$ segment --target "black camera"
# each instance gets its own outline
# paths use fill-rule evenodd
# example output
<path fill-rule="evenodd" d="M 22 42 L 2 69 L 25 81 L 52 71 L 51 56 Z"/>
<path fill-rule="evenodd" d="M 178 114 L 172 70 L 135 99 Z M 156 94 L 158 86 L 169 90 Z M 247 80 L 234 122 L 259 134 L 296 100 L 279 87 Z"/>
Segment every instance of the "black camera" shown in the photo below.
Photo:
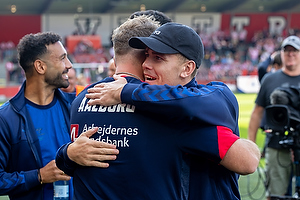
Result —
<path fill-rule="evenodd" d="M 289 131 L 292 127 L 292 129 L 297 130 L 300 123 L 300 89 L 296 87 L 291 87 L 286 88 L 280 87 L 275 89 L 270 96 L 270 100 L 272 105 L 266 107 L 266 122 L 267 128 L 274 130 L 272 131 L 282 132 Z"/>
<path fill-rule="evenodd" d="M 277 132 L 281 132 L 284 133 L 285 131 L 289 131 L 290 129 L 295 130 L 297 129 L 298 124 L 300 124 L 300 119 L 296 117 L 298 115 L 292 112 L 298 112 L 294 110 L 289 106 L 287 105 L 283 105 L 279 104 L 281 105 L 271 105 L 266 107 L 266 120 L 267 128 Z"/>
<path fill-rule="evenodd" d="M 300 148 L 298 140 L 300 139 L 298 137 L 300 129 L 300 109 L 299 105 L 300 100 L 299 96 L 300 92 L 300 89 L 295 87 L 281 88 L 281 87 L 275 89 L 270 96 L 270 100 L 272 105 L 266 107 L 266 129 L 273 134 L 280 136 L 279 143 L 282 147 L 287 148 Z"/>
<path fill-rule="evenodd" d="M 294 117 L 289 106 L 285 105 L 271 105 L 266 108 L 266 127 L 268 131 L 269 129 L 271 133 L 279 136 L 279 140 L 278 143 L 281 147 L 286 148 L 300 148 L 298 134 L 299 136 L 300 119 Z"/>
<path fill-rule="evenodd" d="M 289 127 L 290 123 L 290 113 L 287 105 L 271 105 L 266 107 L 266 120 L 267 128 L 278 132 L 283 132 Z"/>
<path fill-rule="evenodd" d="M 265 128 L 269 131 L 265 131 L 269 134 L 270 133 L 278 139 L 277 141 L 281 147 L 286 148 L 293 149 L 294 161 L 296 168 L 296 176 L 295 193 L 292 197 L 286 196 L 271 196 L 271 200 L 286 200 L 299 199 L 300 191 L 300 134 L 300 89 L 296 87 L 292 87 L 284 88 L 280 87 L 275 89 L 270 96 L 271 105 L 266 107 L 266 126 Z"/>

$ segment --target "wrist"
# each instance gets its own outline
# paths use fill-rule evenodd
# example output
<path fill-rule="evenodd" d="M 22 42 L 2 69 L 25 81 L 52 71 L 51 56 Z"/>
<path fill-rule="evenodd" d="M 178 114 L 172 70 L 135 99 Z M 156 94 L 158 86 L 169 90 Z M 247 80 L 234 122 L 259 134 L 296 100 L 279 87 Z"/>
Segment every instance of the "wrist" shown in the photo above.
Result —
<path fill-rule="evenodd" d="M 40 171 L 40 169 L 38 169 L 38 182 L 39 180 L 40 184 L 43 184 L 42 177 Z"/>

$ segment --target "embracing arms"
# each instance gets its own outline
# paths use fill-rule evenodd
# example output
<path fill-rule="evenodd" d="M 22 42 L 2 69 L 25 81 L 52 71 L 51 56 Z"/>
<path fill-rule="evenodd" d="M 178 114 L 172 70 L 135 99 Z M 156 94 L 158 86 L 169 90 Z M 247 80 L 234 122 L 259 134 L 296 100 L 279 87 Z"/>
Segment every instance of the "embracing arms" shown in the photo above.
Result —
<path fill-rule="evenodd" d="M 88 103 L 90 105 L 94 105 L 98 104 L 106 106 L 122 103 L 126 103 L 131 104 L 146 114 L 149 113 L 157 113 L 162 116 L 166 116 L 166 119 L 170 118 L 177 120 L 186 119 L 196 121 L 196 122 L 214 125 L 220 125 L 228 127 L 238 134 L 238 103 L 235 96 L 225 84 L 219 82 L 215 82 L 205 85 L 198 85 L 193 82 L 185 86 L 151 85 L 145 83 L 139 84 L 135 84 L 127 83 L 125 78 L 114 76 L 116 81 L 108 83 L 101 83 L 88 90 L 89 94 L 85 96 L 90 99 Z"/>
<path fill-rule="evenodd" d="M 85 166 L 90 166 L 106 168 L 110 165 L 106 162 L 110 160 L 115 160 L 119 151 L 117 150 L 115 145 L 89 139 L 96 132 L 98 128 L 94 126 L 94 128 L 87 131 L 81 134 L 74 142 L 63 145 L 57 152 L 56 156 L 56 160 L 57 166 L 67 174 L 73 176 L 74 171 L 78 165 Z"/>
<path fill-rule="evenodd" d="M 237 140 L 236 140 L 228 150 L 221 162 L 219 163 L 228 169 L 242 175 L 246 175 L 249 174 L 254 173 L 258 166 L 261 155 L 258 147 L 255 143 L 247 139 L 243 139 L 241 138 Z"/>
<path fill-rule="evenodd" d="M 180 86 L 169 86 L 165 85 L 161 86 L 144 84 L 139 85 L 135 84 L 127 84 L 126 79 L 115 76 L 116 80 L 115 82 L 100 84 L 88 90 L 90 93 L 85 96 L 90 99 L 89 105 L 101 104 L 106 106 L 123 102 L 133 104 L 140 109 L 147 112 L 160 112 L 172 117 L 176 116 L 181 117 L 185 115 L 191 119 L 195 119 L 212 125 L 223 126 L 227 127 L 231 129 L 231 135 L 238 134 L 238 105 L 234 95 L 223 83 L 213 83 L 210 85 L 187 88 Z M 256 169 L 259 163 L 260 157 L 260 151 L 256 144 L 246 139 L 238 138 L 230 147 L 226 152 L 220 163 L 222 165 L 228 169 L 243 175 L 253 173 Z M 176 102 L 171 105 L 170 102 Z"/>

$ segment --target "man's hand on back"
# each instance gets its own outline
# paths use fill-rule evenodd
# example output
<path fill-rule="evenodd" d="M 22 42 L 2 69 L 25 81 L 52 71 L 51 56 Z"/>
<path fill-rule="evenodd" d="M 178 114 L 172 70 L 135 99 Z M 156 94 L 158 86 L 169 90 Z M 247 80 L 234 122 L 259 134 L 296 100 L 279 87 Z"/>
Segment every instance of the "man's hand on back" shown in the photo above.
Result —
<path fill-rule="evenodd" d="M 81 134 L 80 135 L 75 141 L 68 146 L 67 153 L 69 158 L 73 161 L 80 165 L 86 166 L 90 166 L 106 168 L 110 165 L 105 161 L 115 160 L 117 156 L 115 155 L 119 154 L 119 150 L 117 150 L 115 145 L 90 139 L 89 139 L 93 134 L 97 132 L 98 128 L 96 127 L 94 128 L 89 130 Z"/>

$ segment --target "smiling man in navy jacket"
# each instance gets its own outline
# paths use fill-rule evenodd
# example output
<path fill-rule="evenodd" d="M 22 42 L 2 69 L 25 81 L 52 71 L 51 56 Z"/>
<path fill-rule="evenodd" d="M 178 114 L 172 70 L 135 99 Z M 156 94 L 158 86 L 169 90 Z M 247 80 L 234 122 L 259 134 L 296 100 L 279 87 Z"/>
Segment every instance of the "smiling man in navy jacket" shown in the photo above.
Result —
<path fill-rule="evenodd" d="M 70 177 L 58 169 L 54 160 L 57 149 L 63 144 L 70 141 L 69 127 L 70 121 L 69 105 L 63 94 L 58 88 L 64 87 L 65 89 L 69 84 L 67 74 L 72 65 L 67 56 L 67 52 L 61 42 L 61 37 L 55 33 L 49 32 L 44 33 L 30 34 L 24 36 L 20 41 L 18 45 L 19 62 L 25 73 L 26 79 L 19 91 L 14 97 L 0 107 L 0 195 L 9 195 L 9 199 L 22 200 L 20 199 L 53 200 L 53 182 L 60 180 L 70 180 Z M 115 147 L 107 144 L 110 147 Z"/>
<path fill-rule="evenodd" d="M 201 48 L 197 43 L 198 35 L 190 28 L 181 24 L 169 23 L 159 28 L 148 37 L 139 37 L 131 38 L 129 43 L 132 47 L 146 50 L 146 59 L 143 64 L 145 79 L 145 83 L 137 85 L 128 82 L 123 89 L 124 84 L 114 87 L 112 83 L 100 84 L 88 91 L 97 93 L 85 95 L 89 98 L 96 99 L 90 101 L 90 105 L 99 104 L 108 106 L 119 102 L 133 104 L 138 109 L 145 113 L 154 113 L 161 116 L 165 119 L 179 119 L 179 122 L 173 122 L 177 124 L 184 121 L 184 118 L 189 118 L 194 123 L 205 125 L 209 124 L 227 127 L 231 129 L 235 135 L 239 135 L 238 126 L 238 109 L 237 102 L 233 94 L 225 84 L 213 82 L 206 85 L 197 85 L 194 78 L 197 68 L 200 66 L 202 57 L 198 55 Z M 202 142 L 211 144 L 211 139 L 218 141 L 219 144 L 218 149 L 222 161 L 214 161 L 209 152 L 216 148 L 214 145 L 207 147 L 207 152 L 203 152 L 200 156 L 190 152 L 190 176 L 189 199 L 238 199 L 239 197 L 237 178 L 239 176 L 233 172 L 240 174 L 246 174 L 254 172 L 255 168 L 258 164 L 260 157 L 259 149 L 251 140 L 239 139 L 232 144 L 227 152 L 223 142 L 225 132 L 219 130 L 216 138 L 210 137 L 203 138 L 204 141 L 198 141 L 198 145 L 205 145 Z M 180 123 L 182 127 L 191 126 L 191 124 Z M 213 127 L 210 132 L 213 133 Z M 221 165 L 216 164 L 220 162 Z"/>
<path fill-rule="evenodd" d="M 140 81 L 126 80 L 134 85 L 127 84 L 128 88 L 137 88 L 137 93 L 129 96 L 130 104 L 120 104 L 108 107 L 102 106 L 90 106 L 87 99 L 83 96 L 79 96 L 78 102 L 75 101 L 72 107 L 72 129 L 75 134 L 96 127 L 97 133 L 92 137 L 96 140 L 117 144 L 120 150 L 120 154 L 115 162 L 111 162 L 106 171 L 98 168 L 89 168 L 75 167 L 69 159 L 67 153 L 76 151 L 75 147 L 76 142 L 68 147 L 67 145 L 60 149 L 57 158 L 58 165 L 68 173 L 74 176 L 74 181 L 85 185 L 84 191 L 81 190 L 83 196 L 95 194 L 100 199 L 164 199 L 168 198 L 175 199 L 185 199 L 190 198 L 187 184 L 189 178 L 188 171 L 181 171 L 186 168 L 184 157 L 185 153 L 197 155 L 204 160 L 211 162 L 216 166 L 220 164 L 234 171 L 244 174 L 252 173 L 256 169 L 259 159 L 259 151 L 256 145 L 249 141 L 238 138 L 238 109 L 237 102 L 234 96 L 226 85 L 219 83 L 204 86 L 197 86 L 193 78 L 195 67 L 200 65 L 202 56 L 195 52 L 189 60 L 174 54 L 169 58 L 161 53 L 154 53 L 147 48 L 145 62 L 173 62 L 183 63 L 176 70 L 172 69 L 172 65 L 160 69 L 166 70 L 170 69 L 168 76 L 180 76 L 181 84 L 187 87 L 154 86 L 154 95 L 144 96 L 149 85 L 144 84 L 138 89 Z M 221 166 L 225 170 L 227 170 L 228 177 L 221 183 L 228 187 L 219 187 L 217 194 L 222 193 L 221 198 L 240 199 L 237 184 L 237 174 Z M 202 43 L 190 28 L 177 24 L 170 24 L 174 29 L 165 31 L 166 24 L 156 31 L 175 33 L 182 30 L 182 35 L 194 39 L 191 51 L 198 50 Z M 197 187 L 208 185 L 209 191 L 205 191 L 205 195 L 210 195 L 214 199 L 214 184 L 208 184 L 206 171 L 201 171 L 200 178 L 205 177 L 204 183 L 197 181 Z M 206 115 L 207 111 L 213 107 L 210 105 L 215 105 L 219 108 L 218 112 L 226 114 L 220 118 L 211 111 L 212 115 Z M 143 108 L 137 104 L 143 104 L 144 97 L 148 101 L 158 105 Z M 151 114 L 151 109 L 155 107 L 165 113 L 159 116 L 155 112 Z M 158 80 L 155 76 L 145 73 L 149 81 Z M 206 100 L 211 97 L 215 97 L 216 104 Z M 133 108 L 131 97 L 137 101 Z M 196 189 L 196 184 L 192 178 L 190 182 Z M 242 156 L 236 152 L 238 147 L 242 153 Z M 92 85 L 89 90 L 98 91 Z M 208 126 L 212 123 L 216 123 L 220 126 Z M 90 94 L 86 97 L 95 98 L 94 94 Z M 191 175 L 197 175 L 192 170 Z M 190 102 L 190 109 L 186 104 Z M 171 53 L 175 54 L 174 47 Z M 84 90 L 84 96 L 88 92 Z M 196 197 L 199 194 L 192 194 Z M 232 129 L 237 135 L 233 134 Z"/>

